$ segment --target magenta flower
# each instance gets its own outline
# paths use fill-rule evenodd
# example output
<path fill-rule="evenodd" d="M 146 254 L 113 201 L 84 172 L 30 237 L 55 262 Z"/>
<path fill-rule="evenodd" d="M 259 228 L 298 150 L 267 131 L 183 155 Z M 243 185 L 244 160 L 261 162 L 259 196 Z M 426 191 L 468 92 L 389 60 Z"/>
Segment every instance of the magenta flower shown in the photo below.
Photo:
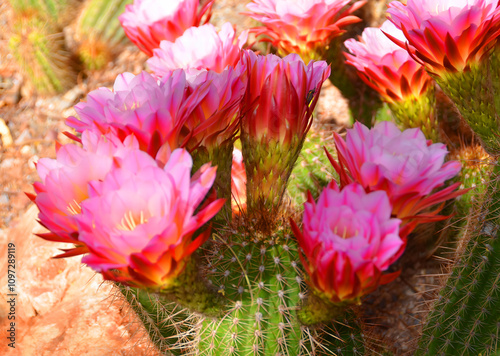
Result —
<path fill-rule="evenodd" d="M 147 62 L 151 70 L 157 75 L 162 76 L 173 70 L 180 68 L 186 69 L 190 68 L 212 70 L 219 73 L 229 66 L 235 67 L 239 60 L 242 46 L 246 43 L 247 39 L 248 31 L 244 31 L 237 39 L 234 29 L 230 23 L 225 23 L 222 27 L 221 31 L 218 33 L 213 25 L 209 24 L 198 27 L 192 27 L 186 30 L 183 35 L 177 38 L 174 42 L 166 41 L 162 41 L 159 48 L 153 51 L 154 55 Z"/>
<path fill-rule="evenodd" d="M 401 41 L 405 41 L 404 34 L 389 21 L 385 21 L 380 28 L 365 28 L 359 41 L 352 39 L 345 40 L 345 46 L 353 55 L 346 53 L 347 63 L 355 67 L 361 79 L 380 94 L 385 101 L 392 102 L 403 101 L 409 98 L 420 98 L 433 84 L 432 78 L 425 72 L 425 68 L 415 61 L 406 50 L 401 48 L 388 38 L 384 33 L 390 34 Z"/>
<path fill-rule="evenodd" d="M 76 218 L 81 214 L 81 203 L 89 197 L 88 185 L 90 181 L 103 179 L 115 164 L 116 158 L 125 155 L 128 151 L 139 148 L 137 142 L 133 137 L 128 137 L 123 145 L 118 139 L 111 136 L 101 136 L 92 132 L 86 131 L 82 134 L 82 147 L 74 144 L 68 144 L 58 148 L 56 159 L 43 158 L 38 161 L 37 168 L 41 181 L 34 184 L 36 195 L 28 195 L 37 206 L 40 211 L 38 216 L 41 224 L 51 232 L 39 236 L 50 241 L 73 243 L 78 246 L 74 249 L 64 250 L 67 252 L 56 257 L 66 257 L 84 253 L 88 250 L 80 240 Z"/>
<path fill-rule="evenodd" d="M 307 64 L 310 59 L 322 59 L 324 50 L 329 45 L 331 40 L 345 32 L 342 27 L 362 20 L 351 14 L 365 4 L 365 1 L 357 1 L 352 6 L 348 6 L 350 0 L 254 0 L 246 7 L 251 11 L 245 14 L 263 23 L 265 27 L 258 27 L 254 29 L 257 35 L 264 35 L 268 36 L 273 45 L 277 47 L 280 55 L 284 56 L 291 53 L 298 53 Z"/>
<path fill-rule="evenodd" d="M 244 51 L 249 75 L 248 86 L 242 106 L 241 139 L 247 174 L 247 207 L 251 214 L 257 214 L 264 218 L 280 206 L 287 182 L 303 142 L 312 122 L 312 113 L 317 102 L 322 84 L 329 77 L 330 67 L 323 61 L 312 61 L 306 66 L 298 54 L 291 54 L 282 59 L 274 55 L 261 56 L 249 51 Z"/>
<path fill-rule="evenodd" d="M 240 215 L 246 211 L 246 175 L 245 168 L 243 160 L 242 152 L 235 148 L 233 151 L 233 156 L 231 174 L 231 205 L 233 214 Z"/>
<path fill-rule="evenodd" d="M 410 53 L 424 65 L 429 72 L 439 76 L 446 72 L 462 72 L 467 70 L 471 64 L 478 63 L 486 55 L 495 44 L 500 31 L 500 9 L 498 0 L 408 0 L 406 6 L 395 0 L 388 5 L 388 18 L 405 33 L 406 41 L 390 36 L 393 41 L 402 47 L 408 49 Z"/>
<path fill-rule="evenodd" d="M 116 79 L 113 90 L 101 88 L 88 94 L 87 101 L 76 105 L 75 109 L 79 117 L 69 117 L 66 123 L 77 131 L 94 130 L 103 133 L 111 132 L 121 138 L 134 134 L 139 141 L 141 149 L 155 157 L 161 145 L 168 145 L 171 150 L 187 145 L 191 148 L 201 144 L 209 144 L 222 141 L 234 136 L 238 124 L 235 117 L 246 86 L 246 76 L 244 67 L 239 66 L 235 69 L 231 68 L 219 74 L 205 71 L 189 76 L 182 70 L 174 71 L 160 80 L 145 72 L 135 76 L 130 73 L 121 74 Z"/>
<path fill-rule="evenodd" d="M 334 167 L 340 175 L 342 185 L 346 185 L 353 181 L 362 185 L 368 192 L 380 190 L 384 190 L 387 194 L 393 207 L 393 214 L 401 219 L 414 217 L 428 207 L 463 194 L 465 191 L 453 192 L 460 183 L 454 184 L 438 192 L 432 193 L 435 189 L 443 186 L 445 181 L 457 175 L 461 167 L 459 161 L 449 161 L 445 163 L 445 157 L 448 152 L 444 144 L 428 142 L 419 128 L 408 129 L 401 132 L 392 122 L 379 122 L 372 130 L 359 123 L 355 123 L 354 127 L 348 131 L 345 142 L 338 134 L 334 134 L 335 142 L 337 148 L 339 163 L 335 162 L 331 156 L 328 156 Z M 428 214 L 424 217 L 437 213 L 440 209 Z"/>
<path fill-rule="evenodd" d="M 243 98 L 247 87 L 247 69 L 245 63 L 238 63 L 235 68 L 229 67 L 220 73 L 213 71 L 202 71 L 189 79 L 187 91 L 191 96 L 199 92 L 205 94 L 199 105 L 193 107 L 191 112 L 186 116 L 184 126 L 190 134 L 187 147 L 191 148 L 201 146 L 211 149 L 219 146 L 223 143 L 234 138 L 240 123 L 239 116 Z"/>
<path fill-rule="evenodd" d="M 325 61 L 311 61 L 307 66 L 298 54 L 291 54 L 282 59 L 272 54 L 265 56 L 257 55 L 251 51 L 245 51 L 249 76 L 248 88 L 243 102 L 244 114 L 242 128 L 246 135 L 257 141 L 272 141 L 282 144 L 290 144 L 295 140 L 300 140 L 304 138 L 311 124 L 312 112 L 317 102 L 322 84 L 330 76 L 330 68 Z"/>
<path fill-rule="evenodd" d="M 303 233 L 299 230 L 296 224 L 291 220 L 293 230 L 304 253 L 303 264 L 310 279 L 310 285 L 325 298 L 334 303 L 357 301 L 362 296 L 374 290 L 380 285 L 388 283 L 397 277 L 398 273 L 382 274 L 401 256 L 406 243 L 400 236 L 401 219 L 391 218 L 391 206 L 387 195 L 383 190 L 367 193 L 361 185 L 354 183 L 347 185 L 340 192 L 334 180 L 322 192 L 316 204 L 310 195 L 305 205 L 303 220 Z"/>
<path fill-rule="evenodd" d="M 149 56 L 153 56 L 153 50 L 159 47 L 161 40 L 174 41 L 184 33 L 188 28 L 202 24 L 202 18 L 206 14 L 204 22 L 208 22 L 211 15 L 211 10 L 214 0 L 208 1 L 198 13 L 199 0 L 170 0 L 166 1 L 158 0 L 135 0 L 133 4 L 127 5 L 124 13 L 118 17 L 127 36 L 138 48 Z"/>
<path fill-rule="evenodd" d="M 177 276 L 182 272 L 191 255 L 208 237 L 211 231 L 207 229 L 193 240 L 194 233 L 217 213 L 224 203 L 223 199 L 211 200 L 195 214 L 196 210 L 213 184 L 216 172 L 216 168 L 205 165 L 191 178 L 192 159 L 185 149 L 177 149 L 172 154 L 164 168 L 160 168 L 152 157 L 143 152 L 136 150 L 124 157 L 119 168 L 115 168 L 101 181 L 91 182 L 90 197 L 82 203 L 82 214 L 78 216 L 80 238 L 88 247 L 89 253 L 81 260 L 95 270 L 102 273 L 105 279 L 114 280 L 132 286 L 150 288 L 157 290 L 169 287 Z"/>

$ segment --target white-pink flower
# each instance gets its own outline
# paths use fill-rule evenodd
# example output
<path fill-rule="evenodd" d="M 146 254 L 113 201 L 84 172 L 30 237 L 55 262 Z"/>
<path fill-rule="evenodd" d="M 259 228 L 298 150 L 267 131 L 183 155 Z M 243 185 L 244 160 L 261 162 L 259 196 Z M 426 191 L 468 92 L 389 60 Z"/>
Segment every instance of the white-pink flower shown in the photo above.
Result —
<path fill-rule="evenodd" d="M 371 129 L 359 123 L 355 123 L 353 128 L 348 130 L 345 140 L 337 134 L 333 134 L 338 154 L 338 163 L 329 155 L 329 159 L 340 176 L 342 187 L 354 181 L 364 187 L 368 192 L 382 190 L 386 192 L 391 202 L 394 215 L 401 219 L 415 217 L 425 209 L 432 206 L 465 193 L 465 191 L 454 191 L 460 183 L 456 183 L 439 191 L 433 190 L 443 187 L 446 181 L 457 175 L 461 167 L 458 161 L 444 161 L 448 152 L 444 144 L 428 141 L 420 129 L 414 128 L 401 131 L 393 122 L 380 122 Z M 427 212 L 418 221 L 423 222 L 432 215 L 436 215 L 443 206 L 432 212 Z"/>
<path fill-rule="evenodd" d="M 198 12 L 199 0 L 135 0 L 133 4 L 127 5 L 124 13 L 118 17 L 124 30 L 129 39 L 141 50 L 149 56 L 153 56 L 153 49 L 158 48 L 161 41 L 164 40 L 173 41 L 184 33 L 185 30 L 193 26 L 199 26 L 202 22 L 203 15 L 206 15 L 205 22 L 208 21 L 211 15 L 211 10 L 214 0 L 208 1 Z"/>
<path fill-rule="evenodd" d="M 248 31 L 244 31 L 238 38 L 230 23 L 225 23 L 218 33 L 214 26 L 210 24 L 197 27 L 192 27 L 186 30 L 183 35 L 177 38 L 175 42 L 163 41 L 160 44 L 160 48 L 153 50 L 154 55 L 147 62 L 151 70 L 157 75 L 162 76 L 171 71 L 180 68 L 187 69 L 189 68 L 211 70 L 220 73 L 229 66 L 235 67 L 240 59 L 241 49 L 247 40 Z"/>
<path fill-rule="evenodd" d="M 117 138 L 112 135 L 102 135 L 88 131 L 82 133 L 82 147 L 75 144 L 68 144 L 58 148 L 56 159 L 42 158 L 37 163 L 37 171 L 41 181 L 34 184 L 36 195 L 29 196 L 39 208 L 39 222 L 51 232 L 40 236 L 48 240 L 71 243 L 81 246 L 75 249 L 68 250 L 62 257 L 85 253 L 86 249 L 80 241 L 76 218 L 81 212 L 81 203 L 89 197 L 88 185 L 90 181 L 103 179 L 116 163 L 117 158 L 122 157 L 130 151 L 138 148 L 138 143 L 133 136 L 129 136 L 123 143 Z"/>
<path fill-rule="evenodd" d="M 349 39 L 345 42 L 345 46 L 352 54 L 346 53 L 347 63 L 355 67 L 358 71 L 359 76 L 371 87 L 382 95 L 385 100 L 391 102 L 420 97 L 432 85 L 433 81 L 422 66 L 414 60 L 406 50 L 398 46 L 385 35 L 385 32 L 405 42 L 404 34 L 389 21 L 385 21 L 380 28 L 365 28 L 359 40 Z"/>

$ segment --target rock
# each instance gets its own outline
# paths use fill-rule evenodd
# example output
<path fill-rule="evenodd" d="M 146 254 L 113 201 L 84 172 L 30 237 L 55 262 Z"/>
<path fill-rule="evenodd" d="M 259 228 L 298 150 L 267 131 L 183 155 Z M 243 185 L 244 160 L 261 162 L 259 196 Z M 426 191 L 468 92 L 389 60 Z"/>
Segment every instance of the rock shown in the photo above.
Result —
<path fill-rule="evenodd" d="M 158 355 L 135 316 L 125 308 L 122 300 L 113 286 L 80 262 L 81 256 L 64 259 L 50 259 L 59 253 L 58 248 L 68 247 L 63 244 L 48 242 L 32 234 L 44 232 L 36 221 L 38 211 L 33 205 L 23 216 L 20 222 L 13 228 L 0 234 L 0 267 L 3 272 L 7 270 L 6 263 L 7 245 L 10 241 L 15 244 L 17 282 L 15 287 L 16 296 L 16 346 L 15 350 L 8 347 L 5 339 L 0 345 L 0 355 L 24 355 L 28 356 L 69 355 L 109 356 L 114 355 Z M 6 289 L 2 287 L 0 297 L 0 328 L 5 331 L 8 327 Z M 7 286 L 7 274 L 1 273 L 0 280 L 2 286 Z"/>

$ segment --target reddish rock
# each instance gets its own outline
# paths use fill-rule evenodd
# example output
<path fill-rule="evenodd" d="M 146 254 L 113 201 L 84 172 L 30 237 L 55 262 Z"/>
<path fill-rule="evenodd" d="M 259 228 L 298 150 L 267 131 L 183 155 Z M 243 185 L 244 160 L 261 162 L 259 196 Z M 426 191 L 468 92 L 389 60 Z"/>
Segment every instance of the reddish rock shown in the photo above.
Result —
<path fill-rule="evenodd" d="M 33 205 L 15 227 L 0 233 L 0 286 L 0 328 L 1 332 L 0 355 L 24 355 L 28 356 L 69 355 L 109 356 L 114 355 L 158 355 L 151 344 L 140 323 L 126 306 L 114 287 L 80 262 L 81 257 L 54 260 L 50 258 L 60 253 L 58 249 L 65 245 L 46 241 L 33 235 L 44 231 L 36 222 L 37 210 Z M 7 245 L 10 241 L 15 244 L 16 254 L 16 340 L 15 349 L 8 347 L 5 335 L 9 326 L 7 296 Z"/>

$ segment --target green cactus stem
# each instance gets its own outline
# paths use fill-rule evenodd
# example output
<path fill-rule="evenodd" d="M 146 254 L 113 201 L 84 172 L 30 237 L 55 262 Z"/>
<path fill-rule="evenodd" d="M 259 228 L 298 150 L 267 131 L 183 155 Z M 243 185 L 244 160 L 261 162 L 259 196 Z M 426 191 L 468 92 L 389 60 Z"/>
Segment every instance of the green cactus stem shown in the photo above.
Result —
<path fill-rule="evenodd" d="M 499 97 L 494 91 L 495 87 L 492 82 L 496 79 L 491 73 L 491 69 L 487 60 L 473 65 L 468 71 L 443 74 L 442 77 L 434 76 L 434 78 L 445 94 L 451 98 L 462 116 L 466 121 L 470 127 L 476 134 L 483 147 L 487 153 L 495 157 L 500 155 L 500 122 L 495 105 L 495 97 Z"/>
<path fill-rule="evenodd" d="M 75 62 L 69 52 L 65 50 L 63 34 L 51 31 L 50 26 L 42 21 L 32 18 L 28 20 L 22 19 L 15 27 L 16 33 L 9 39 L 9 47 L 15 57 L 23 70 L 39 93 L 44 94 L 54 94 L 63 92 L 76 85 L 77 74 L 76 73 Z"/>
<path fill-rule="evenodd" d="M 445 286 L 436 302 L 424 328 L 424 333 L 416 355 L 487 355 L 496 351 L 498 342 L 498 332 L 500 325 L 500 317 L 497 311 L 500 298 L 500 239 L 500 219 L 499 215 L 500 207 L 500 167 L 497 163 L 494 168 L 484 195 L 484 201 L 479 211 L 474 228 L 469 231 L 465 238 L 465 248 L 464 252 L 458 251 L 458 259 Z"/>
<path fill-rule="evenodd" d="M 302 307 L 298 312 L 298 317 L 302 324 L 307 325 L 315 325 L 315 324 L 328 322 L 332 320 L 340 320 L 346 314 L 348 307 L 348 303 L 337 304 L 329 302 L 312 291 L 307 297 Z"/>
<path fill-rule="evenodd" d="M 234 145 L 232 139 L 209 149 L 204 147 L 200 147 L 194 151 L 193 158 L 193 173 L 197 171 L 203 164 L 210 162 L 212 166 L 217 166 L 217 175 L 214 183 L 217 193 L 217 197 L 226 199 L 225 205 L 217 215 L 216 221 L 221 222 L 227 222 L 231 221 L 232 212 L 231 207 L 231 174 L 233 147 Z"/>
<path fill-rule="evenodd" d="M 184 355 L 184 348 L 192 342 L 191 331 L 196 322 L 196 316 L 192 315 L 188 310 L 178 306 L 175 302 L 169 301 L 157 294 L 149 293 L 144 290 L 124 286 L 118 283 L 116 285 L 127 303 L 134 311 L 143 324 L 152 342 L 162 354 L 169 355 Z"/>
<path fill-rule="evenodd" d="M 273 140 L 266 141 L 266 137 L 260 142 L 249 137 L 242 132 L 241 136 L 242 150 L 247 180 L 246 190 L 247 194 L 247 213 L 251 219 L 255 219 L 258 221 L 257 225 L 262 231 L 269 232 L 273 230 L 276 222 L 276 217 L 279 213 L 282 202 L 289 178 L 302 147 L 305 138 L 297 136 L 293 137 L 290 142 L 286 144 L 277 142 Z"/>
<path fill-rule="evenodd" d="M 117 53 L 121 45 L 127 42 L 126 36 L 118 19 L 119 15 L 124 12 L 126 5 L 132 3 L 132 0 L 89 0 L 85 4 L 77 21 L 75 28 L 75 38 L 79 45 L 77 51 L 80 58 L 85 67 L 90 70 L 95 70 L 103 68 Z"/>
<path fill-rule="evenodd" d="M 50 26 L 61 29 L 74 19 L 75 8 L 79 6 L 80 0 L 10 0 L 11 5 L 15 12 L 18 16 L 31 15 L 35 15 L 38 19 L 49 22 Z"/>
<path fill-rule="evenodd" d="M 442 212 L 442 215 L 450 216 L 450 218 L 436 225 L 434 231 L 441 231 L 437 240 L 436 246 L 445 246 L 444 249 L 439 250 L 439 254 L 445 255 L 449 255 L 450 248 L 455 249 L 457 245 L 463 238 L 474 218 L 473 209 L 477 209 L 485 192 L 487 182 L 493 166 L 490 161 L 489 155 L 484 151 L 480 145 L 470 144 L 472 145 L 464 145 L 459 149 L 454 151 L 450 159 L 458 160 L 461 164 L 462 168 L 458 176 L 454 178 L 454 182 L 461 182 L 460 189 L 464 189 L 471 188 L 468 192 L 456 198 L 453 202 L 449 202 Z"/>
<path fill-rule="evenodd" d="M 303 205 L 307 198 L 307 192 L 310 191 L 315 200 L 324 187 L 333 179 L 337 176 L 324 152 L 323 147 L 327 147 L 328 150 L 336 154 L 333 138 L 331 133 L 324 130 L 317 130 L 311 129 L 308 134 L 305 140 L 297 162 L 291 174 L 287 192 L 291 198 L 292 204 L 298 207 Z"/>
<path fill-rule="evenodd" d="M 388 103 L 388 105 L 394 115 L 397 124 L 402 130 L 410 128 L 420 128 L 426 137 L 434 142 L 440 142 L 439 131 L 437 119 L 435 112 L 436 101 L 434 93 L 434 86 L 431 86 L 421 97 L 408 99 L 403 101 L 397 101 Z"/>
<path fill-rule="evenodd" d="M 230 310 L 224 317 L 217 319 L 206 318 L 201 320 L 200 332 L 196 339 L 198 355 L 255 355 L 270 356 L 281 355 L 285 356 L 300 355 L 333 355 L 337 349 L 347 351 L 338 355 L 352 355 L 352 349 L 363 349 L 359 343 L 360 331 L 350 327 L 346 328 L 341 335 L 334 331 L 337 322 L 329 326 L 319 325 L 314 328 L 305 327 L 299 320 L 297 313 L 307 295 L 307 291 L 295 241 L 289 235 L 287 229 L 280 228 L 273 235 L 269 235 L 265 238 L 257 237 L 254 228 L 242 233 L 231 233 L 215 241 L 207 256 L 207 277 L 226 297 L 229 302 Z M 327 329 L 333 334 L 332 340 L 326 337 Z M 356 336 L 351 339 L 352 331 Z"/>
<path fill-rule="evenodd" d="M 213 239 L 201 252 L 205 261 L 202 271 L 206 281 L 216 290 L 226 304 L 226 312 L 221 315 L 209 316 L 191 312 L 170 301 L 170 295 L 150 293 L 128 287 L 118 286 L 128 302 L 144 324 L 152 341 L 164 355 L 232 355 L 289 356 L 364 355 L 364 350 L 362 333 L 352 312 L 348 312 L 334 321 L 309 327 L 302 324 L 297 315 L 308 293 L 295 239 L 291 237 L 287 228 L 280 227 L 272 235 L 256 237 L 259 232 L 252 226 L 243 224 L 213 235 Z M 193 289 L 192 294 L 199 293 Z"/>

